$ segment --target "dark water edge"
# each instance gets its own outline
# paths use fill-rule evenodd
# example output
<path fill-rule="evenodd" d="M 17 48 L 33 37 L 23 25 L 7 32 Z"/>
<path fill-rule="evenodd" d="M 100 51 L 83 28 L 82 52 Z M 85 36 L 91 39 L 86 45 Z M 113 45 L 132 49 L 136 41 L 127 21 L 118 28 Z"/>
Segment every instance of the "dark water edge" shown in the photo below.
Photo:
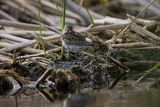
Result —
<path fill-rule="evenodd" d="M 156 89 L 152 89 L 146 90 L 148 89 L 143 90 L 135 89 L 118 89 L 110 90 L 106 89 L 103 89 L 99 90 L 91 90 L 86 93 L 78 93 L 74 95 L 71 95 L 66 99 L 62 101 L 58 101 L 50 102 L 46 100 L 43 96 L 38 93 L 35 93 L 28 96 L 24 95 L 20 95 L 22 96 L 17 98 L 12 96 L 8 97 L 0 97 L 0 107 L 159 107 L 160 105 L 160 91 Z"/>

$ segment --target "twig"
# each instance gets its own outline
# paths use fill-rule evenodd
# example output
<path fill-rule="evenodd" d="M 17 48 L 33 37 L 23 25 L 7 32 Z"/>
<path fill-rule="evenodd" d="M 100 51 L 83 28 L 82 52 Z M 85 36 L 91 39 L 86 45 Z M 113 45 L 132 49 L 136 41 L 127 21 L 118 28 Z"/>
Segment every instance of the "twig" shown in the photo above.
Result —
<path fill-rule="evenodd" d="M 31 40 L 29 41 L 28 41 L 20 43 L 15 44 L 12 46 L 8 46 L 2 49 L 0 49 L 0 51 L 7 52 L 13 51 L 14 50 L 21 49 L 28 46 L 32 45 L 38 41 L 34 40 Z M 59 35 L 55 36 L 51 36 L 43 38 L 46 40 L 51 40 L 56 39 L 60 37 Z"/>
<path fill-rule="evenodd" d="M 148 8 L 151 10 L 151 11 L 160 16 L 160 11 L 159 13 L 160 7 L 160 5 L 157 3 L 154 4 Z M 144 5 L 143 6 L 148 4 L 150 2 L 147 0 L 136 0 L 136 3 L 137 1 L 140 5 Z"/>
<path fill-rule="evenodd" d="M 133 60 L 129 62 L 123 62 L 124 65 L 129 66 L 133 66 L 137 65 L 146 64 L 151 65 L 152 64 L 156 64 L 160 63 L 160 61 L 133 61 Z"/>
<path fill-rule="evenodd" d="M 114 48 L 133 48 L 142 47 L 153 46 L 153 44 L 151 43 L 139 42 L 135 42 L 137 43 L 129 43 L 115 44 L 111 44 L 111 47 Z"/>
<path fill-rule="evenodd" d="M 36 34 L 40 32 L 36 30 L 32 31 L 34 30 L 23 30 L 15 29 L 17 30 L 12 30 L 6 29 L 8 30 L 0 30 L 0 34 L 4 33 L 3 34 L 17 35 L 22 37 L 26 37 L 27 35 L 29 38 L 32 37 L 32 34 Z M 42 31 L 42 34 L 45 36 L 52 35 L 54 35 L 57 34 L 52 31 Z M 30 36 L 28 36 L 28 35 L 29 35 Z"/>
<path fill-rule="evenodd" d="M 130 27 L 141 14 L 146 11 L 146 9 L 156 0 L 152 0 L 147 6 L 143 8 L 135 18 L 129 23 L 125 29 L 122 29 L 124 30 L 120 32 L 117 36 L 113 37 L 112 41 L 113 40 L 112 44 L 113 43 L 115 43 L 116 39 L 122 36 L 123 36 L 124 32 Z"/>
<path fill-rule="evenodd" d="M 12 59 L 11 58 L 4 55 L 1 55 L 0 53 L 0 61 L 4 62 L 2 61 L 12 62 Z"/>
<path fill-rule="evenodd" d="M 16 19 L 5 12 L 1 10 L 0 11 L 0 16 L 1 16 L 8 20 L 13 21 L 17 21 L 17 19 Z"/>
<path fill-rule="evenodd" d="M 39 84 L 45 80 L 52 72 L 51 73 L 51 68 L 48 68 L 43 74 L 37 81 L 35 86 L 38 87 L 39 87 Z"/>
<path fill-rule="evenodd" d="M 79 5 L 78 5 L 71 0 L 67 0 L 67 4 L 69 8 L 73 10 L 75 13 L 79 13 L 82 18 L 83 16 L 83 20 L 84 19 L 86 23 L 85 24 L 89 25 L 90 24 L 90 20 L 88 15 L 84 7 L 81 7 L 81 9 L 79 12 Z M 90 10 L 89 10 L 93 18 L 102 18 L 105 17 L 101 15 L 94 12 Z"/>
<path fill-rule="evenodd" d="M 40 50 L 31 48 L 27 47 L 20 50 L 22 53 L 34 54 L 41 53 L 44 51 Z M 13 44 L 11 44 L 4 42 L 0 42 L 0 48 L 4 48 L 2 49 L 0 49 L 0 54 L 2 52 L 6 52 L 2 50 L 6 47 L 10 47 L 12 48 Z M 7 49 L 8 49 L 9 48 L 7 48 Z M 7 52 L 8 52 L 8 51 L 7 50 Z"/>
<path fill-rule="evenodd" d="M 135 24 L 132 24 L 131 27 L 132 30 L 138 33 L 144 37 L 146 36 L 148 39 L 148 37 L 153 39 L 154 40 L 158 42 L 160 42 L 160 37 L 159 37 L 156 35 L 152 33 L 147 30 L 146 30 L 139 26 Z"/>
<path fill-rule="evenodd" d="M 15 0 L 16 3 L 19 4 L 20 7 L 22 7 L 27 10 L 31 12 L 36 16 L 34 17 L 38 17 L 39 11 L 37 8 L 31 5 L 25 0 Z M 40 16 L 43 20 L 47 22 L 48 25 L 55 25 L 54 21 L 48 16 L 44 13 L 42 12 L 41 11 L 41 16 Z"/>
<path fill-rule="evenodd" d="M 108 57 L 112 62 L 121 67 L 125 69 L 129 70 L 129 68 L 127 66 L 123 64 L 119 61 L 108 55 Z"/>
<path fill-rule="evenodd" d="M 12 35 L 6 34 L 0 34 L 0 38 L 8 39 L 14 41 L 18 42 L 22 42 L 29 41 L 28 39 L 20 38 L 22 37 L 17 37 Z"/>
<path fill-rule="evenodd" d="M 112 25 L 103 25 L 91 28 L 88 28 L 81 31 L 82 32 L 98 32 L 106 30 L 112 30 L 121 29 L 125 28 L 128 24 L 116 24 Z"/>
<path fill-rule="evenodd" d="M 19 22 L 15 22 L 4 20 L 0 20 L 0 25 L 5 26 L 13 27 L 27 30 L 39 30 L 39 25 L 31 24 Z M 46 28 L 42 29 L 45 30 L 46 30 Z"/>
<path fill-rule="evenodd" d="M 134 82 L 133 86 L 134 86 L 138 83 L 145 77 L 149 74 L 153 72 L 159 67 L 160 67 L 160 63 L 157 64 L 145 72 L 145 74 L 140 77 L 136 82 Z"/>
<path fill-rule="evenodd" d="M 127 19 L 127 20 L 120 19 L 111 17 L 109 16 L 104 17 L 106 18 L 100 19 L 95 19 L 94 22 L 96 25 L 99 24 L 129 24 L 131 21 Z"/>
<path fill-rule="evenodd" d="M 53 10 L 57 11 L 57 9 L 56 5 L 50 2 L 51 1 L 41 0 L 42 5 L 46 6 L 44 7 L 49 7 L 53 12 Z M 66 10 L 66 15 L 72 18 L 75 18 L 81 21 L 83 21 L 83 19 L 78 15 L 69 10 Z M 59 10 L 62 10 L 61 6 L 60 8 L 59 6 Z"/>
<path fill-rule="evenodd" d="M 21 56 L 17 57 L 17 59 L 24 59 L 34 57 L 41 56 L 45 54 L 46 53 L 42 52 L 41 53 L 29 55 Z M 48 50 L 47 49 L 46 54 L 49 54 L 53 52 L 58 52 L 62 49 L 60 48 L 53 48 L 55 49 Z"/>

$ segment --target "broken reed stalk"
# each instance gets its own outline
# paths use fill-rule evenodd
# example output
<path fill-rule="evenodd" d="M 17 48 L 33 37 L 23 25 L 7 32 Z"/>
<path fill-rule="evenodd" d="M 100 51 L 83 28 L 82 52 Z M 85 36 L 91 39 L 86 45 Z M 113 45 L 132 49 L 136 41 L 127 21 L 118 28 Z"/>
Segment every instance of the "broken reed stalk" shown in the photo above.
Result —
<path fill-rule="evenodd" d="M 126 29 L 124 29 L 116 36 L 114 36 L 112 40 L 113 40 L 112 43 L 115 43 L 116 39 L 121 37 L 122 35 L 123 37 L 124 32 L 130 27 L 141 14 L 146 11 L 146 9 L 156 0 L 152 0 L 148 5 L 144 7 L 134 19 L 124 28 Z"/>
<path fill-rule="evenodd" d="M 47 7 L 49 7 L 49 10 L 50 8 L 53 12 L 53 10 L 57 11 L 57 6 L 49 1 L 41 0 L 41 4 Z M 78 19 L 78 20 L 82 21 L 83 20 L 80 16 L 73 12 L 69 10 L 66 10 L 66 15 L 72 18 Z M 62 7 L 58 6 L 59 10 L 62 10 Z"/>
<path fill-rule="evenodd" d="M 24 47 L 26 48 L 23 48 L 20 50 L 22 53 L 35 54 L 43 52 L 42 50 L 32 48 L 28 47 Z M 2 48 L 8 47 L 12 47 L 14 45 L 9 43 L 4 42 L 0 42 L 0 48 L 1 48 L 4 49 Z M 0 50 L 0 52 L 4 52 L 6 51 L 1 51 L 1 49 Z M 7 50 L 6 52 L 8 52 Z M 17 42 L 17 44 L 18 44 L 18 43 Z"/>
<path fill-rule="evenodd" d="M 18 29 L 16 30 L 12 30 L 6 29 L 8 30 L 0 30 L 0 34 L 7 34 L 14 35 L 26 38 L 26 36 L 29 38 L 34 37 L 31 35 L 37 33 L 40 31 L 34 30 L 22 30 Z M 52 31 L 42 31 L 42 34 L 45 36 L 54 35 L 57 34 Z"/>
<path fill-rule="evenodd" d="M 116 30 L 125 28 L 128 24 L 115 24 L 113 25 L 103 25 L 91 28 L 88 28 L 81 31 L 82 32 L 98 32 L 106 30 Z"/>
<path fill-rule="evenodd" d="M 133 60 L 129 62 L 123 62 L 124 65 L 129 66 L 133 66 L 143 64 L 149 64 L 147 65 L 151 64 L 150 65 L 153 64 L 155 65 L 156 64 L 160 63 L 159 61 L 133 61 Z"/>
<path fill-rule="evenodd" d="M 152 33 L 145 29 L 144 29 L 141 27 L 135 24 L 132 24 L 131 27 L 132 30 L 144 37 L 151 38 L 155 41 L 160 42 L 160 37 L 159 37 L 156 35 Z"/>
<path fill-rule="evenodd" d="M 131 48 L 144 47 L 153 46 L 153 44 L 151 43 L 139 42 L 135 42 L 137 43 L 127 43 L 115 44 L 111 44 L 111 47 L 114 48 Z"/>
<path fill-rule="evenodd" d="M 19 6 L 24 8 L 25 9 L 29 11 L 36 17 L 38 16 L 39 10 L 38 8 L 37 8 L 32 5 L 29 4 L 31 3 L 29 3 L 25 0 L 15 0 L 15 1 Z M 41 12 L 41 16 L 39 16 L 43 19 L 42 20 L 46 21 L 48 25 L 53 25 L 54 27 L 55 24 L 53 20 L 47 15 L 43 12 Z"/>
<path fill-rule="evenodd" d="M 51 74 L 51 68 L 47 68 L 46 70 L 40 78 L 36 81 L 36 85 L 34 85 L 38 88 L 40 83 L 45 80 L 48 76 L 49 75 Z"/>
<path fill-rule="evenodd" d="M 13 60 L 9 57 L 5 55 L 0 54 L 0 62 L 7 62 L 5 61 L 9 62 L 12 62 Z"/>
<path fill-rule="evenodd" d="M 136 82 L 134 82 L 133 86 L 134 86 L 138 83 L 143 79 L 145 78 L 143 77 L 145 77 L 149 74 L 155 72 L 156 69 L 159 68 L 160 68 L 160 62 L 158 63 L 154 66 L 146 71 Z"/>
<path fill-rule="evenodd" d="M 44 55 L 44 52 L 39 53 L 35 54 L 34 54 L 22 56 L 17 57 L 16 59 L 24 59 L 28 58 L 41 56 Z M 60 51 L 62 49 L 60 48 L 53 48 L 55 49 L 47 50 L 46 53 L 47 55 L 53 52 L 55 53 Z"/>
<path fill-rule="evenodd" d="M 14 22 L 5 20 L 1 20 L 0 18 L 0 25 L 9 27 L 13 27 L 26 30 L 30 30 L 34 31 L 35 30 L 39 30 L 39 25 L 35 24 L 31 24 L 20 22 Z M 54 32 L 60 34 L 58 30 L 56 28 L 43 24 L 43 28 L 42 31 L 45 31 L 49 29 Z"/>
<path fill-rule="evenodd" d="M 4 20 L 0 20 L 0 25 L 5 26 L 18 28 L 28 30 L 39 30 L 39 25 L 31 24 L 19 22 L 16 22 Z M 43 29 L 46 30 L 46 29 L 47 28 Z"/>
<path fill-rule="evenodd" d="M 76 13 L 80 13 L 79 14 L 83 19 L 85 23 L 83 24 L 88 25 L 90 24 L 90 19 L 87 12 L 86 13 L 86 9 L 83 7 L 81 7 L 80 11 L 79 8 L 80 8 L 78 4 L 77 4 L 71 0 L 67 0 L 67 6 L 71 9 Z M 93 18 L 103 18 L 105 17 L 97 13 L 92 11 L 93 10 L 89 10 L 89 11 Z"/>
<path fill-rule="evenodd" d="M 17 43 L 11 46 L 8 46 L 2 49 L 0 49 L 0 51 L 7 52 L 9 52 L 15 50 L 24 48 L 28 46 L 30 46 L 37 42 L 36 40 L 29 40 L 31 41 L 20 42 L 22 43 Z M 54 36 L 50 36 L 43 38 L 46 40 L 51 40 L 56 39 L 60 37 L 61 36 L 58 35 Z"/>
<path fill-rule="evenodd" d="M 0 16 L 1 16 L 6 19 L 11 21 L 15 21 L 16 23 L 17 19 L 16 19 L 4 11 L 2 10 L 0 10 Z"/>
<path fill-rule="evenodd" d="M 28 39 L 20 38 L 22 37 L 17 37 L 12 35 L 6 34 L 0 34 L 0 38 L 6 39 L 17 42 L 23 42 L 30 41 Z"/>

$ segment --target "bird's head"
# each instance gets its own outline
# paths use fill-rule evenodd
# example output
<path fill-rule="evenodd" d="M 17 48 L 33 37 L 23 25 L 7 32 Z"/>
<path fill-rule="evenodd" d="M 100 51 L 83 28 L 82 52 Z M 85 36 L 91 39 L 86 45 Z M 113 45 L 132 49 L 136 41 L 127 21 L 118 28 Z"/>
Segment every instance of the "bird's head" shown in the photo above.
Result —
<path fill-rule="evenodd" d="M 68 32 L 73 31 L 73 27 L 69 25 L 66 25 L 64 28 L 64 32 Z"/>

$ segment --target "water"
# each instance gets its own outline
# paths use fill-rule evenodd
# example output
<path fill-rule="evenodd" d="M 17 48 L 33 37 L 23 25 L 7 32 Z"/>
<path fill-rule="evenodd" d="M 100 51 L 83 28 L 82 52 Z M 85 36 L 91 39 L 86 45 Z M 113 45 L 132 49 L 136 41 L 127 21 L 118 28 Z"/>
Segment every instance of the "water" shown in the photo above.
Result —
<path fill-rule="evenodd" d="M 160 107 L 160 91 L 155 89 L 145 90 L 129 89 L 121 89 L 115 90 L 117 89 L 112 90 L 102 89 L 103 90 L 94 91 L 90 91 L 87 93 L 80 94 L 80 93 L 73 95 L 68 95 L 70 96 L 66 99 L 62 101 L 58 101 L 54 100 L 54 102 L 51 102 L 44 97 L 45 96 L 36 92 L 27 92 L 19 97 L 18 98 L 11 96 L 13 97 L 0 97 L 0 107 Z M 24 94 L 26 94 L 31 94 L 28 96 Z"/>

